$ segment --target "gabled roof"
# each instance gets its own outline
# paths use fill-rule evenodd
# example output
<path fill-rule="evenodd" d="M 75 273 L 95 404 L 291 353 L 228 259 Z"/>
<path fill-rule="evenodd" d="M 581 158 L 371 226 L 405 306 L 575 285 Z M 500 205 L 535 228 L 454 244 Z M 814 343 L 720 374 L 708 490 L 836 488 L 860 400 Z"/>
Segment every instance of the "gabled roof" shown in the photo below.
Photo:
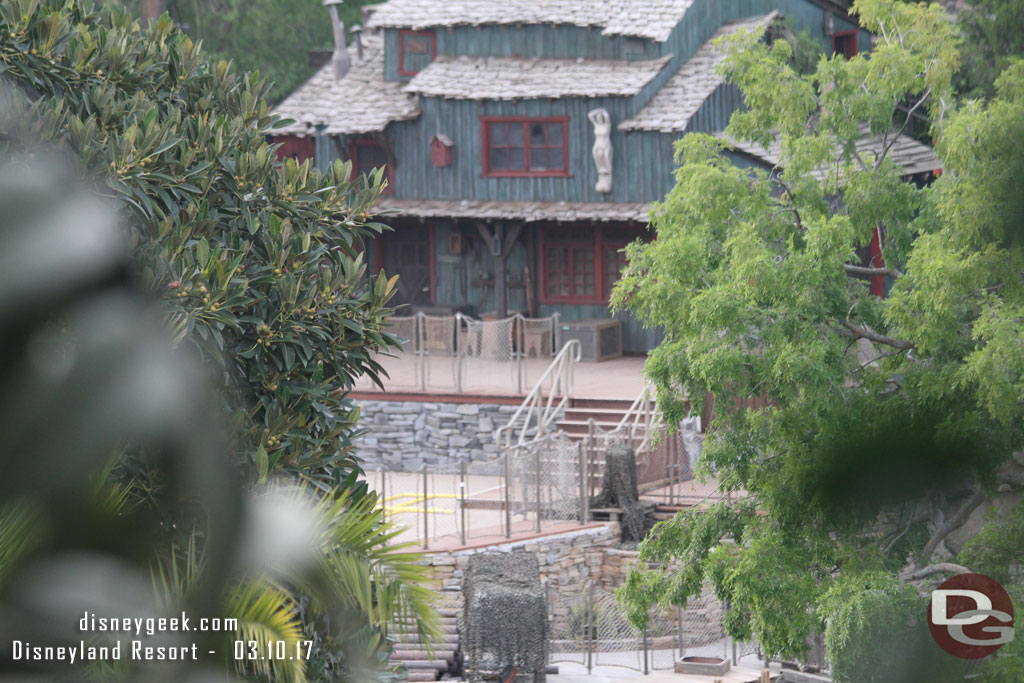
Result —
<path fill-rule="evenodd" d="M 886 144 L 892 142 L 886 156 L 902 168 L 904 177 L 941 169 L 942 165 L 931 147 L 903 134 L 898 135 L 893 142 L 892 133 L 885 140 L 881 135 L 870 136 L 865 126 L 861 126 L 863 136 L 856 145 L 857 151 L 867 164 L 871 164 L 883 150 Z M 723 132 L 715 136 L 726 141 L 730 147 L 772 167 L 780 167 L 781 147 L 778 139 L 771 142 L 767 148 L 749 142 L 736 140 L 727 137 Z M 815 172 L 820 179 L 826 175 L 827 170 L 823 169 Z"/>
<path fill-rule="evenodd" d="M 620 123 L 618 128 L 622 130 L 651 130 L 670 133 L 684 131 L 693 115 L 698 111 L 706 99 L 722 84 L 723 80 L 718 74 L 717 67 L 726 57 L 725 49 L 715 44 L 718 39 L 735 34 L 742 30 L 762 33 L 779 12 L 772 12 L 767 15 L 752 17 L 724 25 L 706 42 L 682 66 L 655 95 L 649 103 L 632 118 Z"/>
<path fill-rule="evenodd" d="M 296 123 L 274 131 L 275 134 L 314 135 L 320 126 L 327 135 L 377 132 L 383 130 L 389 122 L 416 118 L 420 113 L 417 98 L 401 91 L 405 83 L 385 81 L 383 77 L 383 39 L 379 32 L 366 31 L 363 35 L 363 58 L 359 58 L 355 46 L 349 46 L 352 63 L 351 69 L 342 80 L 335 80 L 332 63 L 328 63 L 275 108 L 275 112 L 285 118 L 293 119 Z"/>
<path fill-rule="evenodd" d="M 376 27 L 420 29 L 437 26 L 535 24 L 565 24 L 582 27 L 603 27 L 603 34 L 632 36 L 665 42 L 695 0 L 390 0 L 376 7 L 367 25 Z"/>
<path fill-rule="evenodd" d="M 417 74 L 405 88 L 406 92 L 457 99 L 478 99 L 501 100 L 571 97 L 634 96 L 657 75 L 671 58 L 671 54 L 660 59 L 640 61 L 563 59 L 533 59 L 502 57 L 439 57 Z"/>

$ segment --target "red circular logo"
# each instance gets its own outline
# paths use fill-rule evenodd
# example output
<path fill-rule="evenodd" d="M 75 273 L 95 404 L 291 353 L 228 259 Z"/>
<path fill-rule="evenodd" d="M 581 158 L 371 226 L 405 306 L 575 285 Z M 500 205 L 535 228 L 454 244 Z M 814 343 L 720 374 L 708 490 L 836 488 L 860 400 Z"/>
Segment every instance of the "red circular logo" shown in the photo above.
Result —
<path fill-rule="evenodd" d="M 978 659 L 989 656 L 1013 639 L 1014 612 L 1010 596 L 998 582 L 982 574 L 966 573 L 950 578 L 933 591 L 928 609 L 928 623 L 931 634 L 940 647 L 948 653 L 962 659 Z"/>

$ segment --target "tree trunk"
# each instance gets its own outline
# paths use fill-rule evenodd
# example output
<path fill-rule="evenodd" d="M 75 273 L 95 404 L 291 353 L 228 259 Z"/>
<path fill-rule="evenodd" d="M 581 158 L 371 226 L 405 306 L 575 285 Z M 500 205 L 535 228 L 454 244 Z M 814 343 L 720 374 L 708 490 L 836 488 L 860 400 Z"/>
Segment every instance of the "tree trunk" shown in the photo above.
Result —
<path fill-rule="evenodd" d="M 166 0 L 140 0 L 140 12 L 143 22 L 147 22 L 152 19 L 158 19 L 166 10 Z"/>

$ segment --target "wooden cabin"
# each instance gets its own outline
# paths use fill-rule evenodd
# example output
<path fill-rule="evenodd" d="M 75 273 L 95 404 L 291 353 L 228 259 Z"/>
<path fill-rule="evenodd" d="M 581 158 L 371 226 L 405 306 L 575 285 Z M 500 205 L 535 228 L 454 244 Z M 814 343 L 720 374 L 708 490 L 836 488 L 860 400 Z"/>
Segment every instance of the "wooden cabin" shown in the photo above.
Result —
<path fill-rule="evenodd" d="M 279 105 L 276 112 L 296 122 L 278 132 L 286 155 L 313 156 L 322 167 L 339 157 L 352 160 L 356 173 L 385 165 L 389 186 L 378 206 L 400 212 L 387 220 L 395 229 L 371 245 L 371 262 L 401 276 L 397 303 L 428 311 L 464 311 L 482 317 L 520 311 L 534 317 L 559 313 L 563 321 L 609 319 L 608 295 L 625 262 L 622 246 L 645 235 L 649 208 L 674 186 L 673 141 L 692 131 L 720 133 L 741 101 L 736 87 L 723 83 L 715 69 L 723 57 L 712 41 L 744 29 L 768 36 L 781 20 L 820 39 L 824 47 L 848 57 L 871 48 L 871 36 L 857 27 L 840 0 L 392 0 L 367 8 L 359 38 L 346 49 L 352 66 L 340 79 L 330 61 Z M 628 314 L 620 314 L 624 352 L 646 352 L 659 342 L 659 331 L 645 329 Z M 736 164 L 772 167 L 771 150 L 736 149 L 732 154 Z M 908 140 L 907 153 L 925 173 L 936 165 L 928 147 Z"/>

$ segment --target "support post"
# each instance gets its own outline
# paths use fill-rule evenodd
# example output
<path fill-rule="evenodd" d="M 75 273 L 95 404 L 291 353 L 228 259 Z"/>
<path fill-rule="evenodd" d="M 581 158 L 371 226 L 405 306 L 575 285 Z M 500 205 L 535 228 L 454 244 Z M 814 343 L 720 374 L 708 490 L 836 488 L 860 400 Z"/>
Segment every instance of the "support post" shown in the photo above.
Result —
<path fill-rule="evenodd" d="M 493 239 L 497 246 L 495 257 L 495 276 L 496 320 L 504 320 L 508 315 L 507 292 L 507 253 L 504 247 L 504 225 L 499 222 L 493 228 Z"/>
<path fill-rule="evenodd" d="M 428 488 L 427 467 L 425 463 L 422 467 L 423 483 L 423 502 L 424 524 L 423 528 L 424 532 L 424 541 L 423 545 L 424 549 L 429 549 L 429 511 Z"/>
<path fill-rule="evenodd" d="M 387 521 L 387 510 L 386 487 L 386 472 L 382 463 L 379 470 L 381 476 L 380 487 L 380 493 L 382 513 L 382 521 Z"/>

